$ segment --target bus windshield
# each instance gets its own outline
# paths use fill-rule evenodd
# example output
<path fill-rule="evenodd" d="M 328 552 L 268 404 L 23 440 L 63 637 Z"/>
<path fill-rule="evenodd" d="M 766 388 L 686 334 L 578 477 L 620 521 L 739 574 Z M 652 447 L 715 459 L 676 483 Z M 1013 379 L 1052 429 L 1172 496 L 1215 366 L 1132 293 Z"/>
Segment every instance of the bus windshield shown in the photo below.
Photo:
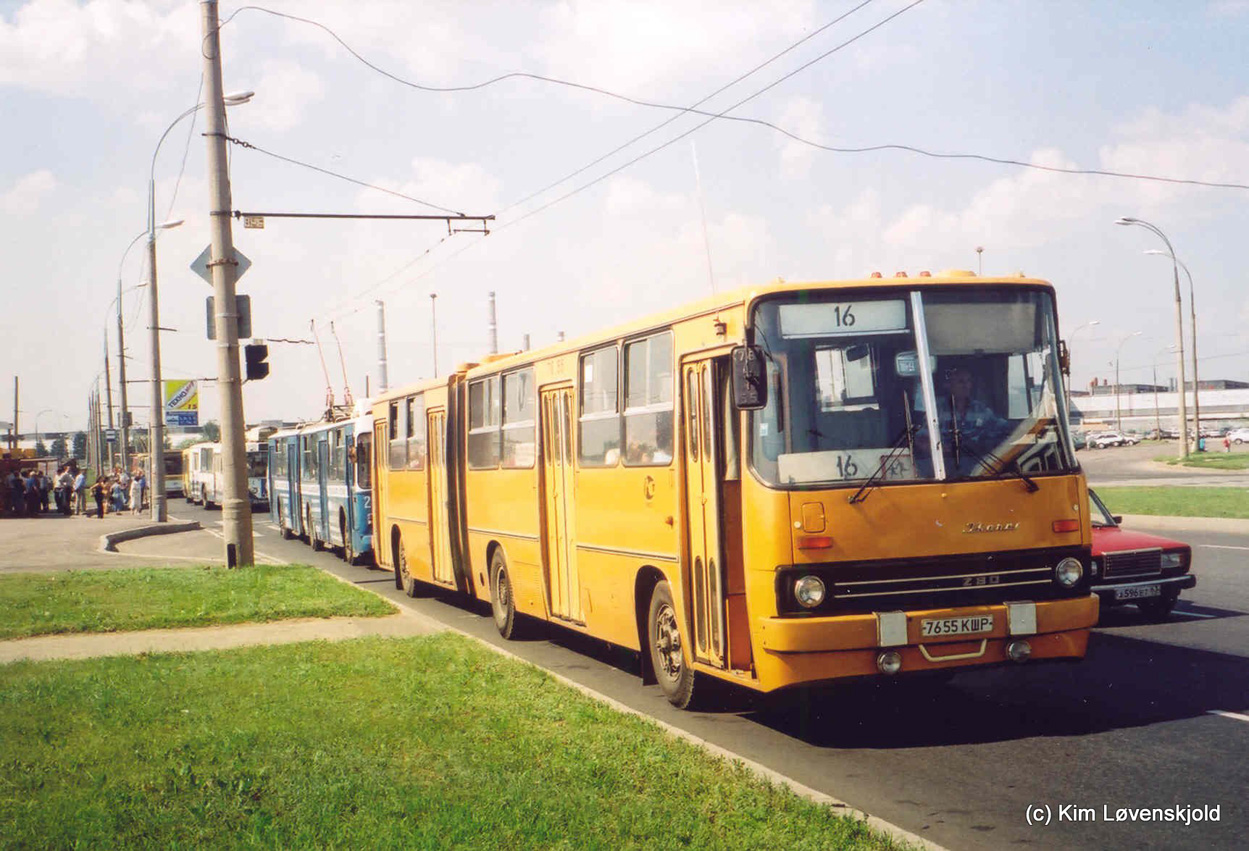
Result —
<path fill-rule="evenodd" d="M 248 478 L 264 478 L 267 474 L 267 452 L 263 451 L 247 451 L 247 458 Z"/>
<path fill-rule="evenodd" d="M 883 482 L 977 479 L 1074 471 L 1058 374 L 1056 328 L 1051 297 L 1042 290 L 970 288 L 898 292 L 798 294 L 760 303 L 753 314 L 756 339 L 768 360 L 768 407 L 750 414 L 752 465 L 764 481 L 775 486 L 858 486 L 870 478 Z"/>

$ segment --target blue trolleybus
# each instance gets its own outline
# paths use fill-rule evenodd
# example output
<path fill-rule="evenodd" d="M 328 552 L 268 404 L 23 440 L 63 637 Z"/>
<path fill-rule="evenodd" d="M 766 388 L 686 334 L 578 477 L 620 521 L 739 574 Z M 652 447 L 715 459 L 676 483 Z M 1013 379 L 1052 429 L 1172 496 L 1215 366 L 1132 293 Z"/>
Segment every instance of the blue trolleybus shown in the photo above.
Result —
<path fill-rule="evenodd" d="M 370 557 L 372 552 L 371 481 L 372 417 L 369 413 L 352 417 L 315 423 L 277 432 L 269 437 L 269 494 L 271 510 L 284 538 L 302 536 L 316 551 L 329 546 L 337 548 L 348 563 L 360 563 Z"/>

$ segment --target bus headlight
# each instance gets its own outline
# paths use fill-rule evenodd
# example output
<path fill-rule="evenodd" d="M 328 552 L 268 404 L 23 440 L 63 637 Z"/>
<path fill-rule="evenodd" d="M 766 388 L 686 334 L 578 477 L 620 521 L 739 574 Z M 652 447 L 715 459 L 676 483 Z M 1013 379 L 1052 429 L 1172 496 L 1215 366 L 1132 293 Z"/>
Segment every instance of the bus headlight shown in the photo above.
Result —
<path fill-rule="evenodd" d="M 882 674 L 891 675 L 898 673 L 902 666 L 902 659 L 900 655 L 897 651 L 887 651 L 879 654 L 877 658 L 877 663 L 878 669 Z"/>
<path fill-rule="evenodd" d="M 824 583 L 817 577 L 813 575 L 805 575 L 794 582 L 794 594 L 798 603 L 805 608 L 814 608 L 824 601 L 826 591 Z"/>
<path fill-rule="evenodd" d="M 1061 560 L 1056 566 L 1054 572 L 1055 581 L 1063 588 L 1074 588 L 1080 581 L 1083 576 L 1084 568 L 1082 563 L 1076 558 L 1068 557 Z"/>

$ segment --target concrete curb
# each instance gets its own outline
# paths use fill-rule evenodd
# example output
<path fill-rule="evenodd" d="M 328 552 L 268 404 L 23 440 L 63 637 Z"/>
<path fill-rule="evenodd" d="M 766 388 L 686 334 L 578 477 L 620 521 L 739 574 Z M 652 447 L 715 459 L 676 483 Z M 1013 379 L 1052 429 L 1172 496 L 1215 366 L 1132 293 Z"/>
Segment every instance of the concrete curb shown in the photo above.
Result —
<path fill-rule="evenodd" d="M 151 536 L 198 530 L 202 528 L 199 521 L 186 521 L 184 522 L 171 522 L 127 529 L 109 533 L 100 536 L 98 549 L 102 552 L 116 552 L 116 544 L 122 542 L 139 538 Z"/>

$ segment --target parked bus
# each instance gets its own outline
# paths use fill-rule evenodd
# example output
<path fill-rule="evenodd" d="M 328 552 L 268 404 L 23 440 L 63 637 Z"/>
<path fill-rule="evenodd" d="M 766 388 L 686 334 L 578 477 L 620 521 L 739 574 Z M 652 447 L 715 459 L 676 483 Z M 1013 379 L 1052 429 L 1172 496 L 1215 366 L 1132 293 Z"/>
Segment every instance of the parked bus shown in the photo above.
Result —
<path fill-rule="evenodd" d="M 204 442 L 195 444 L 189 448 L 189 473 L 190 489 L 188 498 L 191 502 L 210 508 L 220 506 L 223 494 L 218 473 L 220 468 L 220 443 Z"/>
<path fill-rule="evenodd" d="M 185 493 L 183 476 L 184 468 L 184 459 L 183 452 L 176 450 L 164 450 L 165 478 L 165 490 L 167 497 L 183 497 Z"/>
<path fill-rule="evenodd" d="M 270 506 L 270 501 L 268 493 L 268 459 L 269 454 L 267 443 L 262 441 L 246 442 L 247 483 L 250 502 L 253 511 L 260 509 L 268 510 Z"/>
<path fill-rule="evenodd" d="M 345 561 L 354 564 L 367 560 L 372 551 L 372 417 L 362 404 L 353 417 L 305 425 L 297 429 L 278 432 L 269 437 L 271 505 L 283 537 L 305 536 L 315 551 L 328 546 L 337 548 Z"/>
<path fill-rule="evenodd" d="M 305 532 L 303 528 L 299 490 L 300 479 L 299 464 L 299 428 L 279 430 L 269 437 L 268 488 L 272 521 L 278 526 L 281 536 L 285 539 L 304 536 Z"/>
<path fill-rule="evenodd" d="M 1072 448 L 1062 387 L 1066 352 L 1059 343 L 1053 288 L 1042 280 L 986 278 L 953 271 L 939 276 L 773 285 L 726 295 L 568 343 L 464 366 L 446 379 L 391 391 L 374 406 L 377 555 L 410 595 L 424 582 L 455 589 L 490 603 L 501 635 L 512 636 L 518 614 L 548 621 L 640 652 L 647 671 L 677 707 L 690 705 L 698 677 L 713 677 L 761 691 L 850 677 L 951 671 L 993 663 L 1082 658 L 1099 608 L 1088 586 L 1091 536 L 1086 484 Z"/>

